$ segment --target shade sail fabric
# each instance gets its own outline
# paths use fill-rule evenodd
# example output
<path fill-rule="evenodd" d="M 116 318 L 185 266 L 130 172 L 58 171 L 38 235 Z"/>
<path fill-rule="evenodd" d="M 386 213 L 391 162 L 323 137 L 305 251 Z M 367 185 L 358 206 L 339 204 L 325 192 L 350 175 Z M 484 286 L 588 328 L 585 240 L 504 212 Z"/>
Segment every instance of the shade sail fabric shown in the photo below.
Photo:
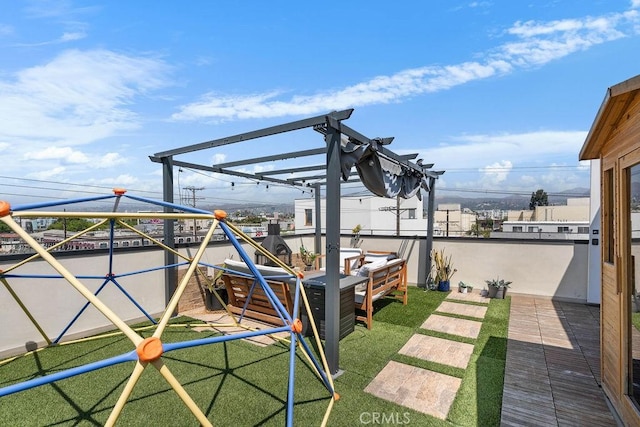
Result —
<path fill-rule="evenodd" d="M 342 180 L 347 181 L 351 172 L 352 167 L 356 164 L 365 152 L 366 146 L 354 143 L 345 135 L 341 135 L 341 148 L 340 157 Z"/>
<path fill-rule="evenodd" d="M 371 145 L 366 146 L 355 144 L 343 137 L 341 155 L 341 167 L 343 180 L 347 180 L 353 165 L 355 165 L 361 180 L 367 189 L 377 196 L 391 198 L 401 197 L 406 199 L 416 196 L 420 199 L 420 188 L 423 187 L 429 191 L 424 175 L 414 170 L 403 166 L 397 161 L 389 158 L 378 151 Z"/>

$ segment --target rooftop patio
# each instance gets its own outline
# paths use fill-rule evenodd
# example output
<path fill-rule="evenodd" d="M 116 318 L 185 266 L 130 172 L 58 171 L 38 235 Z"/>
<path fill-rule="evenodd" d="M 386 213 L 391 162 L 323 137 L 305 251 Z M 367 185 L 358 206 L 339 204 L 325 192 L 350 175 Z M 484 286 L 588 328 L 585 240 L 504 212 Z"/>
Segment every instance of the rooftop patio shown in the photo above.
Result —
<path fill-rule="evenodd" d="M 599 320 L 597 307 L 565 302 L 567 295 L 582 296 L 586 285 L 581 281 L 586 246 L 570 242 L 518 243 L 487 240 L 450 239 L 436 241 L 436 247 L 446 247 L 460 269 L 457 277 L 467 282 L 472 271 L 485 277 L 497 273 L 514 281 L 508 300 L 487 300 L 476 293 L 466 294 L 425 291 L 413 285 L 408 306 L 379 300 L 371 332 L 361 325 L 340 343 L 343 376 L 337 379 L 337 389 L 363 406 L 354 409 L 346 400 L 337 403 L 332 418 L 338 426 L 344 420 L 355 421 L 353 410 L 374 412 L 380 408 L 390 413 L 404 414 L 405 408 L 415 422 L 425 422 L 429 425 L 580 425 L 616 425 L 599 386 Z M 55 330 L 69 320 L 59 312 L 71 300 L 57 290 L 55 298 L 47 295 L 48 287 L 39 292 L 29 292 L 30 306 L 50 313 L 34 312 L 38 319 L 48 318 L 46 327 Z M 162 263 L 161 252 L 139 249 L 119 252 L 122 261 L 137 268 Z M 95 252 L 69 254 L 64 263 L 94 272 L 101 272 L 104 255 Z M 153 313 L 163 306 L 164 290 L 150 284 L 163 282 L 160 276 L 149 280 L 142 292 Z M 542 287 L 540 274 L 535 281 L 521 274 L 536 256 L 554 257 L 554 265 L 548 264 Z M 410 283 L 418 278 L 420 238 L 416 238 L 403 255 L 408 262 Z M 404 245 L 405 238 L 372 238 L 364 238 L 363 246 L 368 249 L 390 249 Z M 219 241 L 208 248 L 205 259 L 215 263 L 228 254 L 229 248 Z M 2 313 L 4 323 L 16 325 L 10 333 L 21 330 L 11 306 Z M 497 329 L 496 313 L 504 309 L 504 332 Z M 31 330 L 32 336 L 18 337 L 17 342 L 36 341 L 37 335 Z M 87 330 L 100 329 L 89 315 Z M 207 374 L 194 382 L 206 382 L 217 375 Z M 22 293 L 40 284 L 26 282 Z M 51 421 L 46 414 L 34 414 L 35 419 Z M 495 409 L 486 410 L 484 399 L 490 400 Z M 519 293 L 541 292 L 546 294 L 533 297 Z M 499 382 L 497 386 L 487 379 L 487 373 Z M 49 399 L 59 400 L 55 388 Z M 136 313 L 134 309 L 127 317 L 131 321 Z M 32 266 L 36 271 L 40 268 L 35 261 Z M 209 407 L 223 403 L 211 401 Z M 74 420 L 73 409 L 67 419 Z M 220 369 L 214 362 L 209 368 Z M 182 312 L 196 318 L 196 313 Z M 480 275 L 471 281 L 478 284 Z M 507 335 L 506 318 L 510 321 Z M 21 416 L 33 416 L 27 411 Z"/>

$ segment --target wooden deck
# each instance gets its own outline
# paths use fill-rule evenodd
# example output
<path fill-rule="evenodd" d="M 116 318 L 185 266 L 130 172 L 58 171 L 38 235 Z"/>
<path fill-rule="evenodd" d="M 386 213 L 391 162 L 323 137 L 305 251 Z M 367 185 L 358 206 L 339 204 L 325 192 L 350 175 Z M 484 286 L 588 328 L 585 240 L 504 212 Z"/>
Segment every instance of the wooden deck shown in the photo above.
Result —
<path fill-rule="evenodd" d="M 512 294 L 507 357 L 505 372 L 501 426 L 616 426 L 617 422 L 610 411 L 600 384 L 599 321 L 599 308 L 582 304 L 564 303 Z"/>

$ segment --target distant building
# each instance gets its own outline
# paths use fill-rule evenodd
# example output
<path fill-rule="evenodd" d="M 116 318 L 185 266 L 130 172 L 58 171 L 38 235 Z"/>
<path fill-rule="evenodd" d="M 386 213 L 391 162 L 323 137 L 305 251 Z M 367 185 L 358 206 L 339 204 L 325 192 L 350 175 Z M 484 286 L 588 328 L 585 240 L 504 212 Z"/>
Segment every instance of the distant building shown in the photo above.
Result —
<path fill-rule="evenodd" d="M 401 235 L 426 235 L 427 224 L 423 211 L 423 202 L 416 197 L 409 199 L 394 199 L 371 196 L 350 196 L 341 198 L 340 203 L 341 216 L 340 220 L 341 228 L 340 233 L 349 234 L 358 224 L 361 228 L 360 235 L 374 234 L 379 235 L 396 235 L 398 227 Z M 296 234 L 314 233 L 316 224 L 315 205 L 315 199 L 295 199 L 295 228 Z M 326 199 L 322 197 L 320 201 L 321 209 L 321 218 L 326 218 Z M 321 224 L 322 233 L 326 231 L 326 223 Z"/>
<path fill-rule="evenodd" d="M 478 217 L 475 212 L 468 209 L 461 210 L 461 204 L 439 204 L 434 214 L 434 235 L 439 236 L 453 237 L 469 235 L 474 226 L 477 222 Z"/>
<path fill-rule="evenodd" d="M 491 232 L 491 237 L 499 238 L 550 239 L 567 239 L 578 240 L 589 239 L 590 219 L 590 198 L 569 198 L 566 205 L 538 206 L 533 210 L 508 211 L 507 220 L 502 225 L 502 231 Z"/>
<path fill-rule="evenodd" d="M 571 198 L 567 199 L 567 205 L 536 206 L 534 210 L 522 210 L 518 211 L 510 210 L 507 214 L 507 221 L 589 221 L 590 198 L 584 197 L 582 198 Z"/>

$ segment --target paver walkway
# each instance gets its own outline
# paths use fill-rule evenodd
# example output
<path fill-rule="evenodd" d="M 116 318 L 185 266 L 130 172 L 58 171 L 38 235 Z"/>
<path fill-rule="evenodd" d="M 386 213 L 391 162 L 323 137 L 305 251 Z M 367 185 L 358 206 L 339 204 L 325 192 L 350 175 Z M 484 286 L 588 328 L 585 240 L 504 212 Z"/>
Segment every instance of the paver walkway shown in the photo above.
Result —
<path fill-rule="evenodd" d="M 401 354 L 429 361 L 448 365 L 464 369 L 467 367 L 470 357 L 473 352 L 474 345 L 420 334 L 414 334 L 399 352 Z"/>
<path fill-rule="evenodd" d="M 461 379 L 420 368 L 396 362 L 391 360 L 365 389 L 365 391 L 381 398 L 432 416 L 442 419 L 446 418 L 449 409 L 454 399 L 461 382 Z"/>
<path fill-rule="evenodd" d="M 461 383 L 462 379 L 394 361 L 390 361 L 365 389 L 365 391 L 389 401 L 441 419 L 446 419 Z M 420 328 L 424 329 L 474 339 L 478 336 L 488 306 L 468 305 L 465 301 L 481 302 L 488 303 L 488 299 L 480 296 L 478 292 L 463 294 L 452 291 L 436 310 L 438 312 L 477 318 L 478 320 L 462 319 L 439 314 L 431 314 Z M 414 334 L 398 353 L 403 355 L 441 364 L 466 369 L 475 345 L 422 334 Z"/>
<path fill-rule="evenodd" d="M 445 300 L 439 306 L 436 311 L 440 313 L 446 313 L 476 318 L 483 319 L 489 306 L 485 306 L 466 304 L 461 304 L 457 302 L 450 302 Z"/>
<path fill-rule="evenodd" d="M 464 319 L 454 318 L 448 316 L 444 316 L 436 314 L 431 314 L 421 326 L 424 329 L 475 339 L 479 334 L 482 325 L 482 321 L 477 321 Z"/>

